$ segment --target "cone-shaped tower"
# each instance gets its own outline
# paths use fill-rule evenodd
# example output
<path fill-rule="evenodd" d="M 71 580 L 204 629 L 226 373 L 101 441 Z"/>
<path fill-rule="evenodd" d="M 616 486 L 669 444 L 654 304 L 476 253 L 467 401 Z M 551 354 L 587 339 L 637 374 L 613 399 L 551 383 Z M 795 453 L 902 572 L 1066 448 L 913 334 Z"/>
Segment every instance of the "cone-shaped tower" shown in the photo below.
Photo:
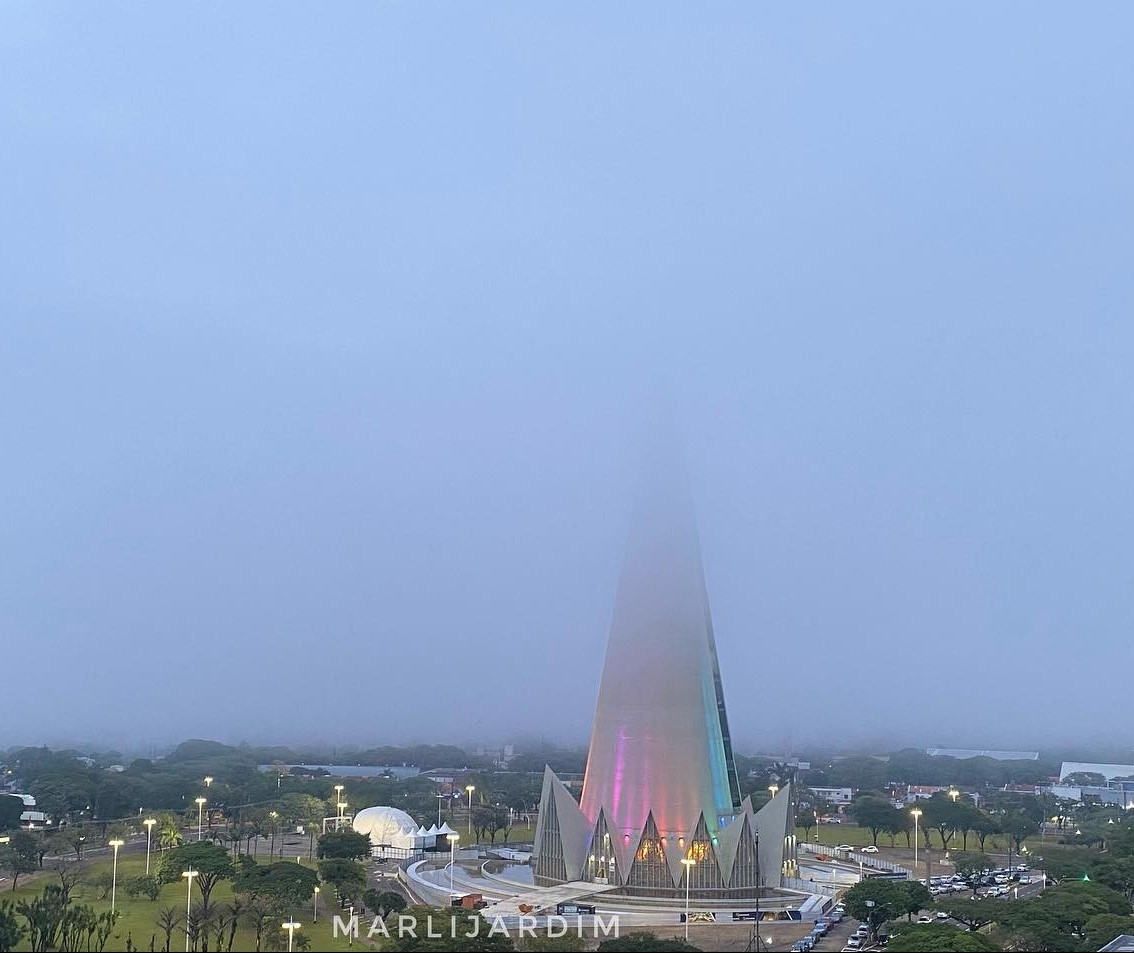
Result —
<path fill-rule="evenodd" d="M 733 757 L 690 491 L 675 440 L 659 439 L 650 447 L 633 517 L 613 614 L 580 804 L 548 768 L 546 772 L 532 860 L 537 884 L 567 881 L 599 882 L 637 896 L 675 897 L 686 890 L 701 898 L 752 898 L 761 888 L 776 888 L 790 867 L 786 860 L 794 851 L 789 793 L 781 790 L 776 811 L 755 815 L 749 801 L 742 802 Z"/>
<path fill-rule="evenodd" d="M 741 808 L 690 491 L 679 452 L 659 441 L 652 449 L 637 500 L 616 599 L 594 723 L 581 803 L 582 812 L 593 821 L 601 808 L 617 834 L 637 840 L 651 811 L 661 837 L 689 837 L 703 816 L 711 834 L 730 822 Z"/>

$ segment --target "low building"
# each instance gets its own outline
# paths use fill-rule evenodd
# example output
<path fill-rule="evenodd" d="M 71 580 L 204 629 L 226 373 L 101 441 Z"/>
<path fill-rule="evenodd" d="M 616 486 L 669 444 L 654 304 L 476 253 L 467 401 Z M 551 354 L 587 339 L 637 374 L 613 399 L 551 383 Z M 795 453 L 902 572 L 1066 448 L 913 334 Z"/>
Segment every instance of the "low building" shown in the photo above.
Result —
<path fill-rule="evenodd" d="M 853 788 L 847 787 L 810 787 L 806 789 L 817 797 L 825 799 L 833 804 L 840 805 L 850 804 L 853 798 Z"/>
<path fill-rule="evenodd" d="M 918 800 L 927 799 L 937 793 L 950 791 L 948 787 L 941 786 L 921 785 L 908 785 L 905 794 L 905 803 L 909 804 Z"/>

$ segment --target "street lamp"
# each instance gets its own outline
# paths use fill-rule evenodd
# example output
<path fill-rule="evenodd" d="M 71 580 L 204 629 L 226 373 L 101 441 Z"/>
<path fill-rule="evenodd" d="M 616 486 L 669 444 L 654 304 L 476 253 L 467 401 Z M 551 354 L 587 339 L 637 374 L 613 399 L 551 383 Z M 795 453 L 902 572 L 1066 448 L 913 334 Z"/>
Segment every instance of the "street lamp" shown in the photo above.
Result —
<path fill-rule="evenodd" d="M 191 889 L 193 878 L 199 875 L 199 871 L 189 869 L 181 874 L 187 881 L 186 931 L 186 938 L 185 947 L 186 953 L 189 953 L 190 947 L 190 928 L 191 906 Z"/>
<path fill-rule="evenodd" d="M 340 818 L 342 813 L 340 801 L 342 803 L 342 792 L 345 786 L 342 784 L 336 784 L 333 789 L 336 791 L 336 804 L 338 804 Z"/>
<path fill-rule="evenodd" d="M 772 784 L 767 788 L 771 793 L 772 798 L 774 798 L 779 790 L 779 786 L 776 784 Z"/>
<path fill-rule="evenodd" d="M 955 804 L 960 792 L 956 788 L 951 788 L 948 793 L 952 800 L 954 804 Z"/>
<path fill-rule="evenodd" d="M 340 801 L 337 806 L 339 811 L 338 825 L 336 829 L 341 828 L 341 824 L 345 819 L 345 812 L 349 805 L 344 801 Z"/>
<path fill-rule="evenodd" d="M 919 808 L 914 808 L 910 812 L 914 819 L 915 823 L 914 846 L 914 873 L 916 879 L 917 873 L 918 834 L 919 826 L 919 819 L 923 812 Z"/>
<path fill-rule="evenodd" d="M 206 788 L 209 788 L 214 780 L 213 776 L 206 776 L 203 778 Z"/>
<path fill-rule="evenodd" d="M 471 843 L 472 838 L 472 817 L 471 813 L 472 803 L 472 795 L 475 789 L 475 788 L 472 784 L 466 786 L 466 791 L 468 795 L 468 835 Z"/>
<path fill-rule="evenodd" d="M 318 896 L 320 892 L 320 888 L 317 884 L 314 888 L 313 922 L 317 922 Z"/>
<path fill-rule="evenodd" d="M 198 841 L 201 842 L 203 835 L 203 806 L 207 803 L 207 799 L 203 797 L 199 797 L 194 800 L 198 807 L 199 814 L 198 831 Z"/>
<path fill-rule="evenodd" d="M 685 869 L 686 890 L 685 903 L 685 940 L 688 944 L 689 934 L 690 896 L 691 868 L 696 865 L 696 861 L 687 857 L 680 860 Z"/>
<path fill-rule="evenodd" d="M 152 818 L 142 821 L 147 830 L 147 842 L 146 865 L 146 874 L 148 877 L 150 870 L 150 857 L 152 837 L 152 831 L 153 827 L 156 823 L 156 819 Z"/>
<path fill-rule="evenodd" d="M 438 801 L 438 805 L 437 826 L 440 827 L 441 825 L 442 809 L 442 802 L 445 796 L 444 794 L 440 793 L 435 795 Z"/>
<path fill-rule="evenodd" d="M 123 846 L 125 842 L 121 839 L 116 838 L 109 841 L 109 846 L 113 848 L 112 888 L 111 903 L 111 916 L 113 917 L 115 912 L 116 898 L 116 885 L 117 859 L 119 848 Z"/>
<path fill-rule="evenodd" d="M 282 928 L 288 931 L 288 949 L 289 953 L 293 950 L 293 939 L 295 931 L 301 928 L 301 923 L 293 921 L 289 921 L 282 924 Z"/>
<path fill-rule="evenodd" d="M 269 812 L 269 816 L 272 820 L 272 835 L 270 851 L 270 857 L 274 857 L 275 853 L 275 847 L 276 835 L 278 827 L 278 819 L 279 815 L 277 811 L 273 810 Z"/>
<path fill-rule="evenodd" d="M 449 834 L 451 850 L 450 873 L 450 903 L 452 902 L 454 891 L 454 877 L 455 855 L 455 850 L 456 844 L 459 839 L 459 834 Z"/>

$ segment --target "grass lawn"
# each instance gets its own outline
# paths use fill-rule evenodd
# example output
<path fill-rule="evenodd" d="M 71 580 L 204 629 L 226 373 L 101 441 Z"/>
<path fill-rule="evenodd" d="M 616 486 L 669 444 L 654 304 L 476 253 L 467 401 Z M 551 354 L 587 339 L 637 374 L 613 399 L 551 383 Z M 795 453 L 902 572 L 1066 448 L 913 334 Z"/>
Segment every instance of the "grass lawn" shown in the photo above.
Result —
<path fill-rule="evenodd" d="M 162 950 L 164 943 L 164 933 L 156 924 L 157 917 L 164 908 L 172 906 L 184 916 L 186 901 L 186 890 L 183 883 L 165 885 L 157 901 L 127 898 L 121 888 L 125 880 L 144 874 L 145 858 L 131 855 L 119 857 L 116 905 L 119 919 L 106 947 L 108 952 L 125 950 L 127 937 L 131 938 L 135 948 L 141 951 L 149 951 L 151 936 L 156 936 L 154 950 Z M 311 949 L 333 951 L 350 949 L 346 937 L 333 938 L 332 933 L 332 911 L 323 902 L 321 897 L 319 920 L 313 924 L 311 906 L 293 912 L 295 919 L 302 923 L 302 933 L 311 939 Z M 5 890 L 0 894 L 0 900 L 32 899 L 46 883 L 57 882 L 57 876 L 45 871 L 25 887 L 23 881 L 17 891 Z M 110 900 L 98 900 L 97 890 L 80 883 L 73 895 L 75 900 L 93 907 L 97 914 L 110 909 Z M 255 933 L 243 926 L 237 933 L 233 949 L 242 953 L 255 950 Z M 230 883 L 222 880 L 210 895 L 213 902 L 227 903 L 233 896 Z M 86 880 L 111 869 L 111 860 L 99 859 L 84 867 Z M 184 950 L 185 936 L 183 921 L 172 936 L 171 951 Z M 26 936 L 16 951 L 31 950 Z M 194 902 L 200 899 L 199 889 L 194 888 Z"/>

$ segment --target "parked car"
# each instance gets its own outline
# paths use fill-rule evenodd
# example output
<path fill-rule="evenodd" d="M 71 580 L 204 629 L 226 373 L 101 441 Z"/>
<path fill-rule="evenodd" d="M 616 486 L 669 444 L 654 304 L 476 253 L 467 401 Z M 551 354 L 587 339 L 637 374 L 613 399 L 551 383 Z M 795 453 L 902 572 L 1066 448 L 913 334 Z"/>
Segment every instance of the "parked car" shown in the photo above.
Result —
<path fill-rule="evenodd" d="M 853 950 L 857 950 L 861 948 L 863 944 L 862 938 L 856 935 L 851 935 L 846 942 L 846 948 Z"/>
<path fill-rule="evenodd" d="M 879 849 L 873 845 L 869 845 L 861 849 L 864 853 L 873 854 L 878 853 Z"/>
<path fill-rule="evenodd" d="M 841 851 L 851 851 L 854 849 L 850 845 L 846 844 L 841 844 L 835 849 Z"/>
<path fill-rule="evenodd" d="M 922 924 L 930 924 L 934 922 L 934 918 L 927 915 L 922 915 L 917 918 L 917 923 Z"/>

